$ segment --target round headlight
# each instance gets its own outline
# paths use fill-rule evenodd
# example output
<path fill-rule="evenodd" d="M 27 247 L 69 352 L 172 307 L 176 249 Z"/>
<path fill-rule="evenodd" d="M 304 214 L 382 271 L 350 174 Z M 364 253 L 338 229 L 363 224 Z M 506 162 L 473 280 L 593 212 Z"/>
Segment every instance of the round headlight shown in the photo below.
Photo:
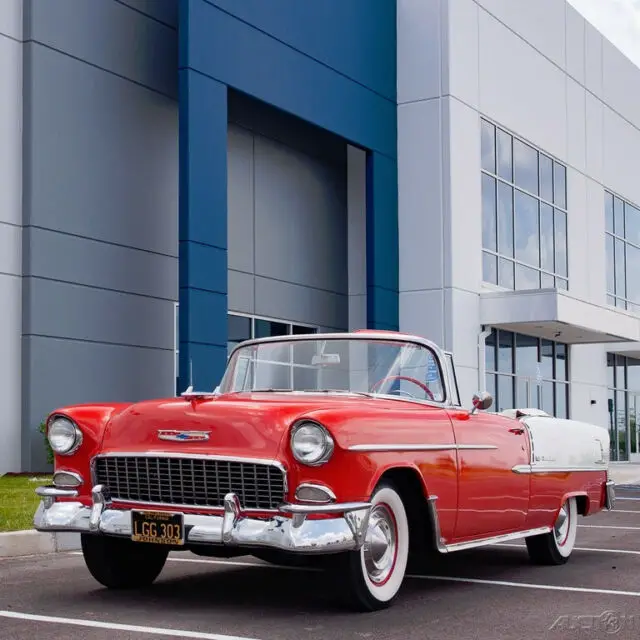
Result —
<path fill-rule="evenodd" d="M 334 442 L 331 436 L 327 430 L 319 424 L 312 422 L 302 422 L 294 428 L 291 437 L 291 446 L 294 457 L 300 462 L 309 465 L 317 465 L 325 463 L 330 457 L 334 448 Z"/>
<path fill-rule="evenodd" d="M 78 427 L 69 419 L 62 417 L 56 417 L 50 424 L 48 430 L 48 440 L 53 451 L 58 454 L 65 455 L 73 453 L 80 445 L 82 441 L 82 434 Z"/>

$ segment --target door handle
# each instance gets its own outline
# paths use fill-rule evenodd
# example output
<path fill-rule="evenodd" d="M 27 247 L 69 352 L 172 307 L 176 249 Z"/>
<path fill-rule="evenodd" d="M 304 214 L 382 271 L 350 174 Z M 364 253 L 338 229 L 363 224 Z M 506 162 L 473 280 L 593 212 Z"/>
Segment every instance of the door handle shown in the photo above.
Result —
<path fill-rule="evenodd" d="M 523 434 L 524 432 L 524 428 L 522 427 L 515 427 L 509 429 L 509 432 L 516 434 Z"/>

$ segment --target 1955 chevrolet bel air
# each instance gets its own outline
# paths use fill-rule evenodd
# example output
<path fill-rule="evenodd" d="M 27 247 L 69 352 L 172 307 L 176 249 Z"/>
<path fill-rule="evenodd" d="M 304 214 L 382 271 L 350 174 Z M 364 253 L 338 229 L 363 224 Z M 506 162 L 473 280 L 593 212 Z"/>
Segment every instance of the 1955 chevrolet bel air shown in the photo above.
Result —
<path fill-rule="evenodd" d="M 375 610 L 389 605 L 398 595 L 410 560 L 524 537 L 532 562 L 560 565 L 568 561 L 575 544 L 578 518 L 614 508 L 614 484 L 609 478 L 609 435 L 600 426 L 555 418 L 535 409 L 509 410 L 501 414 L 482 412 L 493 403 L 488 393 L 474 396 L 469 410 L 462 407 L 452 357 L 427 339 L 402 333 L 364 330 L 351 333 L 292 335 L 246 341 L 232 351 L 220 386 L 212 392 L 185 391 L 181 397 L 121 404 L 83 404 L 57 409 L 47 419 L 47 436 L 55 454 L 54 485 L 36 488 L 41 500 L 33 522 L 39 531 L 80 531 L 84 561 L 96 581 L 112 589 L 150 585 L 160 574 L 170 551 L 185 550 L 208 556 L 252 555 L 273 563 L 317 564 L 340 572 L 341 580 L 358 609 Z"/>

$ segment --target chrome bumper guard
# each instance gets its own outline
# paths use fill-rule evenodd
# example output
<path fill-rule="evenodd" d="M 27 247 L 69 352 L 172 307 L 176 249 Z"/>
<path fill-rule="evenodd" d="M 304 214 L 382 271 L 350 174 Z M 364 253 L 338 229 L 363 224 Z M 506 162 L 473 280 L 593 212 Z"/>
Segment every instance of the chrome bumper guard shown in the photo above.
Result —
<path fill-rule="evenodd" d="M 615 482 L 612 480 L 607 480 L 605 485 L 606 489 L 605 498 L 605 508 L 608 510 L 613 510 L 615 507 Z"/>
<path fill-rule="evenodd" d="M 267 519 L 260 519 L 243 514 L 236 494 L 230 493 L 224 497 L 224 515 L 203 515 L 184 513 L 185 544 L 204 544 L 227 545 L 242 547 L 266 547 L 285 551 L 303 553 L 334 553 L 360 549 L 363 545 L 371 507 L 370 503 L 360 502 L 304 505 L 296 504 L 283 504 L 278 511 L 288 515 L 284 516 L 278 513 Z M 132 536 L 131 510 L 114 509 L 106 497 L 102 485 L 96 485 L 92 491 L 92 507 L 87 507 L 79 502 L 57 502 L 57 497 L 75 497 L 79 494 L 74 490 L 63 490 L 52 487 L 39 487 L 35 492 L 43 498 L 34 517 L 35 530 L 47 532 L 70 532 L 91 533 L 127 537 Z M 310 514 L 325 514 L 338 513 L 338 517 L 313 520 L 305 518 Z M 170 512 L 170 505 L 161 508 Z M 140 509 L 154 509 L 151 505 Z"/>

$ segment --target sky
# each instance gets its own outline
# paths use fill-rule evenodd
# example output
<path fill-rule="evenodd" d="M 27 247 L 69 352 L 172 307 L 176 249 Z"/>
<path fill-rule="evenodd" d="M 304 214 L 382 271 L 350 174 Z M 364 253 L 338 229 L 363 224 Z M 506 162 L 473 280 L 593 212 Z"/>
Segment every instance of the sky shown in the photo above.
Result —
<path fill-rule="evenodd" d="M 609 40 L 640 68 L 640 0 L 567 0 L 576 9 L 590 22 Z"/>

